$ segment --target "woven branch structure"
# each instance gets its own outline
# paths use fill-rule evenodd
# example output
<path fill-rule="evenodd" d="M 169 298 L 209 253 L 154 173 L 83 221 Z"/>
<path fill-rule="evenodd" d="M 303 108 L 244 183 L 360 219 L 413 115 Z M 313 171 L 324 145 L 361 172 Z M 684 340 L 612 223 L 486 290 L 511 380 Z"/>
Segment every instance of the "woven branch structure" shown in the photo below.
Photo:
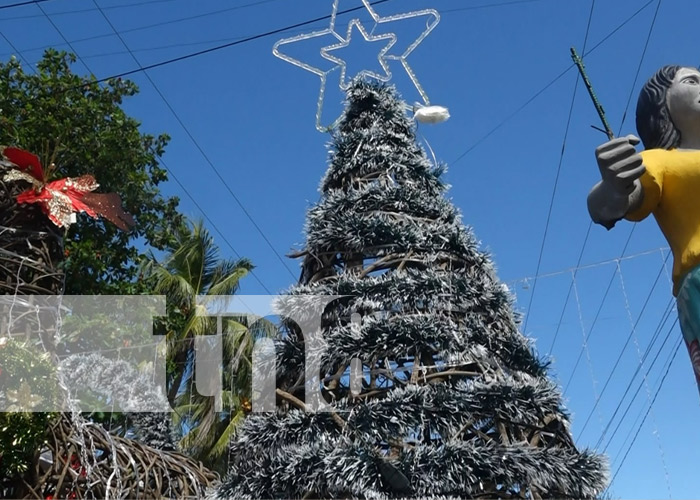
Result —
<path fill-rule="evenodd" d="M 47 430 L 46 447 L 37 452 L 25 475 L 4 480 L 0 493 L 11 498 L 61 499 L 106 498 L 197 498 L 203 496 L 205 490 L 217 484 L 218 476 L 182 454 L 150 447 L 135 440 L 112 435 L 102 427 L 86 420 L 76 413 L 61 413 Z M 59 266 L 64 258 L 63 234 L 36 205 L 18 205 L 14 198 L 30 186 L 24 181 L 2 181 L 9 166 L 0 162 L 0 337 L 9 334 L 40 345 L 57 362 L 55 338 L 61 296 L 64 289 L 64 276 Z M 165 419 L 170 415 L 159 413 L 135 413 L 133 420 L 140 424 L 136 429 L 138 437 L 152 443 L 168 444 L 170 428 Z M 149 389 L 142 386 L 128 388 L 130 393 L 143 398 Z M 36 295 L 49 296 L 58 300 L 34 300 Z M 124 376 L 126 369 L 119 364 L 119 375 Z M 152 422 L 151 428 L 143 430 L 144 422 Z M 85 368 L 94 374 L 97 366 Z M 103 365 L 103 371 L 114 367 Z M 111 380 L 118 387 L 120 380 Z"/>
<path fill-rule="evenodd" d="M 12 181 L 6 182 L 2 180 L 9 167 L 0 166 L 0 295 L 54 295 L 62 293 L 64 282 L 64 277 L 59 265 L 64 258 L 63 239 L 63 231 L 54 225 L 36 205 L 19 205 L 15 200 L 18 195 L 30 187 L 25 181 Z"/>
<path fill-rule="evenodd" d="M 160 451 L 127 439 L 111 435 L 101 425 L 78 422 L 69 414 L 63 414 L 52 425 L 48 432 L 47 447 L 42 450 L 36 463 L 17 489 L 17 498 L 53 498 L 57 499 L 112 498 L 146 499 L 163 498 L 199 498 L 203 496 L 205 489 L 216 483 L 218 476 L 187 457 L 178 453 Z"/>
<path fill-rule="evenodd" d="M 491 262 L 461 220 L 457 209 L 444 197 L 443 169 L 433 164 L 416 141 L 414 126 L 393 88 L 357 81 L 349 89 L 345 114 L 332 140 L 329 168 L 321 184 L 322 199 L 307 214 L 305 249 L 294 256 L 303 257 L 301 281 L 284 300 L 291 317 L 303 317 L 308 296 L 343 296 L 326 307 L 320 327 L 323 342 L 311 342 L 294 322 L 288 320 L 285 334 L 278 338 L 271 368 L 276 370 L 277 411 L 251 414 L 242 425 L 232 446 L 233 465 L 221 487 L 211 495 L 221 499 L 258 498 L 592 498 L 602 493 L 607 481 L 607 462 L 601 455 L 575 447 L 559 389 L 547 378 L 546 365 L 536 357 L 527 339 L 520 333 L 509 290 L 498 281 Z M 315 404 L 307 389 L 319 387 L 324 411 L 309 411 Z M 309 380 L 309 363 L 316 363 L 318 378 Z"/>
<path fill-rule="evenodd" d="M 41 308 L 38 314 L 31 305 L 32 299 L 27 296 L 61 296 L 64 288 L 64 275 L 59 266 L 64 258 L 63 237 L 62 230 L 55 226 L 36 205 L 20 205 L 15 200 L 18 195 L 29 187 L 28 183 L 21 181 L 12 181 L 4 182 L 3 178 L 9 167 L 0 162 L 0 332 L 14 336 L 20 335 L 28 339 L 41 339 L 44 349 L 51 353 L 55 353 L 54 337 L 58 311 L 54 308 Z M 19 301 L 24 309 L 16 307 Z"/>

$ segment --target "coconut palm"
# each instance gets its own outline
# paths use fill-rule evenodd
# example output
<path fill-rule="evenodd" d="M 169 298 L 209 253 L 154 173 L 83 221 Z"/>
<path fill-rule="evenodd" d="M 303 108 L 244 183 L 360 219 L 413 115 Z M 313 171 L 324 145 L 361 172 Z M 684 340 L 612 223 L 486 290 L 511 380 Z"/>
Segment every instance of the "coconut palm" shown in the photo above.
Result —
<path fill-rule="evenodd" d="M 216 318 L 203 314 L 201 299 L 198 306 L 198 296 L 231 296 L 237 292 L 240 280 L 254 268 L 248 259 L 221 259 L 219 249 L 202 222 L 182 225 L 175 233 L 176 243 L 168 255 L 160 262 L 153 258 L 144 271 L 146 279 L 152 280 L 154 292 L 167 296 L 168 314 L 161 327 L 165 327 L 168 341 L 168 398 L 175 411 L 174 417 L 176 428 L 181 429 L 183 436 L 179 443 L 181 448 L 211 467 L 222 466 L 230 436 L 249 410 L 252 348 L 257 337 L 271 335 L 275 328 L 268 322 L 251 321 L 244 315 L 223 318 L 221 323 L 223 344 L 223 364 L 226 374 L 222 394 L 223 412 L 216 412 L 214 398 L 200 395 L 194 386 L 195 337 L 217 332 Z"/>

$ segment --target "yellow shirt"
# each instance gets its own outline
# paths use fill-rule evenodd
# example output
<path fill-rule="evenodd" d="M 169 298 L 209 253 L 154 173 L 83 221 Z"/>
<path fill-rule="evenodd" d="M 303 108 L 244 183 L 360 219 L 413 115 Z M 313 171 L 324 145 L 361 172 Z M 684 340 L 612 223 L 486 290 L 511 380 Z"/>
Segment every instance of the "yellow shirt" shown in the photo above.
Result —
<path fill-rule="evenodd" d="M 681 151 L 677 150 L 652 149 L 641 152 L 646 170 L 640 180 L 643 187 L 643 203 L 638 209 L 628 213 L 625 218 L 632 221 L 640 221 L 652 213 L 669 244 L 674 258 L 673 270 L 674 296 L 678 293 L 683 277 L 691 270 L 700 264 L 700 150 Z"/>

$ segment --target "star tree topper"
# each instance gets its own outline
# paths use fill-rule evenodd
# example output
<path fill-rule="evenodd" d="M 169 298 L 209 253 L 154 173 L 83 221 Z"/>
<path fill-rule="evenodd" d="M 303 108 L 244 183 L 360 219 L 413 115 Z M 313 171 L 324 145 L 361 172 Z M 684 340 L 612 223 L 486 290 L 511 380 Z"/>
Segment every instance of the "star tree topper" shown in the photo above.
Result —
<path fill-rule="evenodd" d="M 423 100 L 423 104 L 414 108 L 416 120 L 435 124 L 450 117 L 447 109 L 440 106 L 431 106 L 429 99 L 408 62 L 408 57 L 438 24 L 440 20 L 439 13 L 433 8 L 381 17 L 373 8 L 369 0 L 362 0 L 362 4 L 373 20 L 375 27 L 369 34 L 358 18 L 352 19 L 344 37 L 335 30 L 336 15 L 358 10 L 354 9 L 338 12 L 339 0 L 334 0 L 328 28 L 279 40 L 273 47 L 273 54 L 283 60 L 319 76 L 321 81 L 321 87 L 317 103 L 316 128 L 320 131 L 324 132 L 336 126 L 340 118 L 327 127 L 321 124 L 328 74 L 340 68 L 340 88 L 346 91 L 349 85 L 346 73 L 347 64 L 344 60 L 331 54 L 334 50 L 346 47 L 351 43 L 353 28 L 357 28 L 365 40 L 369 42 L 385 40 L 386 43 L 378 54 L 378 61 L 384 71 L 384 75 L 368 70 L 363 70 L 359 74 L 384 82 L 391 80 L 392 76 L 388 63 L 389 60 L 399 61 Z M 338 42 L 322 47 L 320 53 L 323 58 L 336 64 L 329 70 L 325 70 L 291 56 L 281 50 L 283 46 L 331 35 Z M 400 53 L 393 51 L 398 39 L 397 35 L 392 32 L 373 34 L 378 27 L 392 22 L 421 17 L 426 17 L 426 26 L 419 36 Z"/>

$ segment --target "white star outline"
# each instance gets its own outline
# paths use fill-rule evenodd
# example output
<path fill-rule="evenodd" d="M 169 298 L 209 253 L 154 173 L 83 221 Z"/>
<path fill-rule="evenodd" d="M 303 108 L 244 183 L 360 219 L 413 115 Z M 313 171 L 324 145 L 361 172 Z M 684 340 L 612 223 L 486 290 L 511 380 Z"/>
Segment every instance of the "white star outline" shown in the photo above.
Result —
<path fill-rule="evenodd" d="M 348 25 L 347 38 L 343 38 L 335 29 L 335 24 L 338 10 L 339 0 L 334 0 L 332 10 L 329 27 L 324 29 L 279 40 L 273 45 L 273 55 L 287 62 L 319 76 L 321 82 L 321 86 L 317 103 L 316 122 L 316 129 L 322 132 L 326 132 L 335 127 L 339 122 L 341 117 L 337 118 L 331 125 L 325 126 L 321 124 L 321 120 L 327 80 L 328 75 L 340 67 L 341 71 L 339 88 L 346 91 L 348 87 L 345 83 L 346 63 L 341 59 L 331 55 L 327 52 L 347 46 L 351 40 L 352 27 L 357 26 L 366 41 L 390 40 L 389 44 L 379 53 L 378 58 L 379 62 L 386 74 L 383 76 L 368 70 L 363 70 L 359 74 L 371 77 L 387 83 L 392 77 L 387 60 L 394 60 L 399 61 L 426 105 L 430 105 L 429 99 L 408 62 L 407 58 L 433 30 L 440 21 L 440 15 L 436 9 L 426 9 L 382 17 L 373 8 L 369 0 L 362 0 L 362 3 L 372 18 L 376 26 L 402 20 L 427 16 L 433 18 L 426 21 L 426 27 L 418 37 L 399 55 L 389 54 L 390 50 L 398 40 L 395 33 L 391 32 L 375 35 L 366 31 L 358 18 L 352 19 Z M 305 62 L 290 56 L 279 50 L 282 46 L 319 37 L 331 35 L 338 40 L 337 44 L 326 46 L 321 49 L 321 56 L 338 65 L 329 70 L 324 71 Z"/>
<path fill-rule="evenodd" d="M 393 33 L 389 33 L 381 35 L 373 35 L 367 32 L 361 23 L 359 19 L 354 19 L 349 22 L 346 39 L 337 44 L 322 48 L 321 53 L 322 57 L 337 64 L 341 68 L 340 81 L 340 88 L 345 91 L 350 87 L 350 83 L 345 83 L 347 66 L 346 62 L 342 59 L 331 55 L 329 52 L 349 46 L 351 40 L 353 28 L 357 27 L 366 42 L 373 42 L 383 40 L 389 40 L 389 42 L 379 53 L 377 57 L 378 61 L 385 73 L 381 75 L 369 70 L 362 70 L 356 76 L 367 76 L 383 82 L 388 82 L 392 76 L 387 60 L 390 57 L 386 55 L 396 42 L 398 37 Z"/>

